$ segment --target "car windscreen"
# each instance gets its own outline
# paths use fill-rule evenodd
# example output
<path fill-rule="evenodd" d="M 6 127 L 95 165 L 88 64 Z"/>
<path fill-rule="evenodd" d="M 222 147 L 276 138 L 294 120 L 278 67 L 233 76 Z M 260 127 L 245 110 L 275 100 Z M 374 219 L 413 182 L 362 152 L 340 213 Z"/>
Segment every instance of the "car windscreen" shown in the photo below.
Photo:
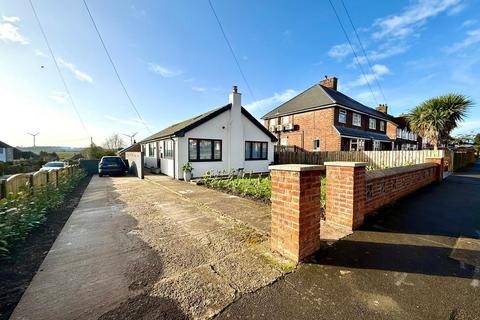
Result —
<path fill-rule="evenodd" d="M 107 158 L 103 158 L 101 162 L 104 163 L 122 163 L 122 162 L 121 158 L 113 157 L 109 157 Z"/>
<path fill-rule="evenodd" d="M 49 163 L 45 164 L 45 167 L 49 167 L 60 168 L 64 167 L 64 164 L 62 163 L 58 163 L 52 162 L 54 163 Z"/>

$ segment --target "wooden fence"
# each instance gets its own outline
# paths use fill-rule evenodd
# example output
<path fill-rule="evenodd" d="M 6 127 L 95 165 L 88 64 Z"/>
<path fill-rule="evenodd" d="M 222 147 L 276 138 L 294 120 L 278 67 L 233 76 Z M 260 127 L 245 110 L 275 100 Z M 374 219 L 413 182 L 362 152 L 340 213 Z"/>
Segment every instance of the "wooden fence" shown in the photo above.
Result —
<path fill-rule="evenodd" d="M 50 184 L 57 186 L 59 180 L 62 176 L 66 176 L 70 175 L 79 170 L 79 165 L 73 165 L 62 168 L 56 169 L 48 171 L 38 171 L 32 174 L 17 174 L 13 175 L 6 179 L 0 179 L 0 199 L 6 198 L 10 192 L 14 194 L 18 193 L 26 188 L 40 186 L 44 186 Z"/>
<path fill-rule="evenodd" d="M 313 152 L 278 148 L 275 152 L 275 157 L 276 163 L 281 164 L 297 163 L 302 164 L 318 164 L 322 165 L 328 161 L 345 161 L 366 162 L 368 167 L 375 169 L 380 169 L 405 166 L 416 164 L 425 163 L 425 158 L 432 157 L 445 157 L 445 151 L 441 150 L 425 150 L 379 151 L 323 151 Z"/>

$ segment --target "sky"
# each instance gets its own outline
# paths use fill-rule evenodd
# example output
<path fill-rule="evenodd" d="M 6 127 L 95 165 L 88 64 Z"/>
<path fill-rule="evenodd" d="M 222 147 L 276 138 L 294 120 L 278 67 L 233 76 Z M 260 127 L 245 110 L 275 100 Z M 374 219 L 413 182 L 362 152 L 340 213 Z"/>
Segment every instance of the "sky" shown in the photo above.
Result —
<path fill-rule="evenodd" d="M 135 112 L 115 75 L 82 1 L 32 0 L 69 90 L 67 94 L 34 16 L 28 0 L 0 0 L 0 140 L 15 146 L 32 146 L 32 137 L 26 134 L 39 132 L 36 145 L 87 146 L 91 136 L 96 144 L 102 144 L 105 138 L 115 133 L 130 135 L 137 132 L 137 141 L 167 126 L 228 103 L 228 95 L 233 85 L 239 85 L 243 104 L 258 119 L 266 113 L 329 75 L 339 78 L 339 90 L 368 106 L 374 107 L 379 103 L 388 103 L 390 114 L 397 115 L 406 112 L 428 98 L 452 92 L 464 94 L 477 103 L 455 134 L 480 131 L 480 89 L 480 0 L 424 0 L 398 1 L 343 0 L 361 41 L 357 39 L 341 0 L 332 0 L 352 45 L 352 51 L 328 0 L 297 1 L 275 0 L 254 1 L 211 0 L 249 85 L 249 90 L 236 64 L 207 0 L 149 1 L 87 0 L 88 5 L 124 83 L 143 120 Z M 72 106 L 70 97 L 74 101 L 79 115 Z"/>

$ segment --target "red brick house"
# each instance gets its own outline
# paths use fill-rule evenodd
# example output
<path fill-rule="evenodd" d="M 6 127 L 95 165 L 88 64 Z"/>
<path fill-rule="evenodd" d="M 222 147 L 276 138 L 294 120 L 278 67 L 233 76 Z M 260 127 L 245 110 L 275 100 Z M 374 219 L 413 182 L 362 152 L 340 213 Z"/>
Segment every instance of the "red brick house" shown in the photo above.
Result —
<path fill-rule="evenodd" d="M 387 105 L 381 105 L 376 109 L 368 107 L 338 91 L 337 88 L 338 78 L 331 77 L 323 80 L 263 116 L 264 124 L 278 139 L 280 145 L 296 146 L 308 151 L 339 151 L 362 150 L 391 150 L 396 149 L 397 127 L 396 119 L 387 113 Z"/>

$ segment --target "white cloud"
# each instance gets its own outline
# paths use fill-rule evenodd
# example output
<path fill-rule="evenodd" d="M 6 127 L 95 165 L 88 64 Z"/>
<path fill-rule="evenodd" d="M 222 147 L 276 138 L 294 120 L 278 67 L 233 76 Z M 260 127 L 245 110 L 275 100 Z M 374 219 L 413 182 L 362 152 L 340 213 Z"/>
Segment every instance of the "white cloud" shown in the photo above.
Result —
<path fill-rule="evenodd" d="M 38 49 L 35 50 L 35 55 L 39 57 L 45 58 L 49 58 L 47 57 L 49 56 L 42 51 Z"/>
<path fill-rule="evenodd" d="M 160 65 L 155 63 L 149 63 L 149 69 L 150 71 L 160 75 L 161 76 L 165 78 L 170 78 L 178 76 L 182 74 L 183 72 L 179 70 L 174 70 Z"/>
<path fill-rule="evenodd" d="M 89 75 L 84 72 L 80 71 L 73 63 L 69 62 L 66 61 L 61 58 L 57 58 L 57 62 L 62 66 L 64 67 L 73 73 L 77 79 L 83 82 L 93 83 L 93 78 Z"/>
<path fill-rule="evenodd" d="M 70 102 L 69 97 L 69 96 L 66 92 L 62 91 L 52 91 L 49 97 L 53 100 L 60 104 L 65 105 L 69 103 Z"/>
<path fill-rule="evenodd" d="M 114 116 L 110 115 L 105 115 L 105 118 L 112 121 L 125 125 L 136 127 L 144 127 L 144 124 L 140 119 L 136 118 L 124 119 L 118 118 Z"/>
<path fill-rule="evenodd" d="M 331 48 L 328 52 L 328 55 L 333 58 L 339 60 L 341 60 L 346 57 L 353 53 L 351 48 L 349 44 L 345 43 L 337 45 L 336 45 Z"/>
<path fill-rule="evenodd" d="M 401 14 L 377 19 L 374 24 L 379 30 L 373 33 L 373 38 L 380 39 L 388 37 L 391 38 L 404 38 L 414 32 L 416 27 L 425 24 L 428 19 L 456 6 L 458 6 L 461 0 L 417 0 L 415 3 L 405 8 Z"/>
<path fill-rule="evenodd" d="M 367 52 L 368 59 L 373 62 L 378 61 L 397 55 L 401 54 L 407 51 L 411 47 L 403 41 L 397 44 L 389 43 L 384 44 L 378 47 L 378 49 Z M 365 56 L 358 56 L 357 61 L 362 64 L 366 64 L 367 60 Z M 355 57 L 354 62 L 355 64 Z"/>
<path fill-rule="evenodd" d="M 198 92 L 206 92 L 207 90 L 207 88 L 203 87 L 192 87 L 192 90 Z"/>
<path fill-rule="evenodd" d="M 19 17 L 13 16 L 2 16 L 2 20 L 6 22 L 15 23 L 20 22 L 21 19 Z"/>
<path fill-rule="evenodd" d="M 355 97 L 356 99 L 362 101 L 365 105 L 372 104 L 375 102 L 375 96 L 379 96 L 379 92 L 377 90 L 373 90 L 373 94 L 372 96 L 372 91 L 365 91 L 358 93 Z"/>
<path fill-rule="evenodd" d="M 469 27 L 473 25 L 478 23 L 478 20 L 474 19 L 470 19 L 465 21 L 464 21 L 461 26 L 462 27 Z"/>
<path fill-rule="evenodd" d="M 448 11 L 448 15 L 456 15 L 462 12 L 466 9 L 467 5 L 464 3 L 458 5 L 453 7 L 452 9 Z"/>
<path fill-rule="evenodd" d="M 478 29 L 470 30 L 466 32 L 466 36 L 463 41 L 455 43 L 450 47 L 446 49 L 447 53 L 454 53 L 467 48 L 471 46 L 472 45 L 480 43 L 480 28 Z"/>
<path fill-rule="evenodd" d="M 391 73 L 387 66 L 379 64 L 376 64 L 372 66 L 372 71 L 374 72 L 365 74 L 365 77 L 363 74 L 361 75 L 356 79 L 352 81 L 345 84 L 343 88 L 351 88 L 356 87 L 363 86 L 367 84 L 367 82 L 370 83 L 376 79 L 381 79 L 381 77 L 390 73 Z"/>
<path fill-rule="evenodd" d="M 255 101 L 244 106 L 247 110 L 252 111 L 258 109 L 264 109 L 278 106 L 278 105 L 283 103 L 289 100 L 298 94 L 297 90 L 292 89 L 288 89 L 280 93 L 274 93 L 274 95 L 270 97 Z"/>
<path fill-rule="evenodd" d="M 23 45 L 29 44 L 28 39 L 21 34 L 18 27 L 12 23 L 20 22 L 20 18 L 14 17 L 2 16 L 2 22 L 0 22 L 0 39 L 4 42 L 8 42 L 19 43 Z"/>

